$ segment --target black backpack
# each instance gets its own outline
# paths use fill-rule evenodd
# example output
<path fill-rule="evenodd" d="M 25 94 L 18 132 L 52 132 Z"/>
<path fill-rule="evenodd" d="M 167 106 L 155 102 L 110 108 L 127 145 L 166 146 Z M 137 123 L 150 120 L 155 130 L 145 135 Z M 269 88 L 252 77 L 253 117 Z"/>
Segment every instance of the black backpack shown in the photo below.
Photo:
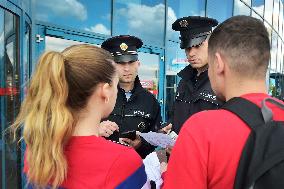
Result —
<path fill-rule="evenodd" d="M 284 105 L 271 98 L 267 98 L 262 101 L 262 107 L 260 108 L 253 103 L 245 99 L 237 97 L 230 100 L 221 107 L 235 114 L 239 117 L 251 128 L 251 132 L 246 142 L 240 159 L 234 184 L 234 189 L 284 189 L 284 121 L 272 121 L 273 113 L 266 105 L 266 101 L 276 105 L 280 108 L 284 110 Z"/>

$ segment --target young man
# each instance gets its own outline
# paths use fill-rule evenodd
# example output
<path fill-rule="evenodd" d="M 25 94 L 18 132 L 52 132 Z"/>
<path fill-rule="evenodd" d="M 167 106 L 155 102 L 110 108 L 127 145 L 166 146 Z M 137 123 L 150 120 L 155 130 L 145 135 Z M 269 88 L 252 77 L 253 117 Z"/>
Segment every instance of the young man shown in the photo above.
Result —
<path fill-rule="evenodd" d="M 165 179 L 164 188 L 179 189 L 186 188 L 205 189 L 229 189 L 233 188 L 236 173 L 241 154 L 246 141 L 250 133 L 249 127 L 236 115 L 226 110 L 221 109 L 200 112 L 191 117 L 185 122 L 171 155 Z M 252 17 L 244 16 L 236 16 L 227 20 L 218 26 L 213 32 L 209 40 L 209 76 L 211 85 L 217 96 L 226 101 L 234 97 L 242 97 L 260 106 L 263 99 L 269 97 L 266 90 L 266 76 L 268 64 L 270 56 L 270 46 L 268 33 L 262 21 Z M 284 120 L 284 111 L 278 107 L 268 103 L 273 112 L 273 120 Z"/>
<path fill-rule="evenodd" d="M 190 65 L 187 66 L 181 71 L 177 74 L 182 78 L 180 82 L 177 89 L 175 100 L 173 108 L 173 115 L 170 119 L 173 124 L 173 130 L 178 134 L 183 124 L 189 117 L 198 112 L 204 110 L 212 109 L 216 109 L 223 103 L 217 99 L 216 96 L 212 90 L 210 84 L 208 77 L 208 51 L 207 53 L 208 45 L 208 39 L 211 33 L 212 27 L 216 26 L 219 23 L 214 19 L 209 18 L 194 16 L 189 16 L 176 20 L 172 25 L 172 29 L 176 31 L 180 31 L 180 37 L 181 41 L 180 48 L 185 50 L 186 55 Z"/>
<path fill-rule="evenodd" d="M 153 95 L 141 86 L 138 75 L 138 71 L 140 64 L 137 51 L 143 45 L 142 40 L 134 36 L 123 35 L 117 36 L 108 39 L 102 43 L 102 47 L 110 52 L 114 58 L 114 59 L 119 77 L 118 93 L 115 108 L 107 120 L 101 123 L 102 128 L 106 135 L 102 134 L 104 136 L 110 136 L 119 127 L 120 134 L 129 131 L 138 131 L 142 132 L 157 131 L 161 125 L 161 116 L 159 103 Z M 135 148 L 139 155 L 143 158 L 154 150 L 155 147 L 151 145 L 137 135 L 136 138 L 132 140 L 127 138 L 123 138 L 122 141 Z"/>

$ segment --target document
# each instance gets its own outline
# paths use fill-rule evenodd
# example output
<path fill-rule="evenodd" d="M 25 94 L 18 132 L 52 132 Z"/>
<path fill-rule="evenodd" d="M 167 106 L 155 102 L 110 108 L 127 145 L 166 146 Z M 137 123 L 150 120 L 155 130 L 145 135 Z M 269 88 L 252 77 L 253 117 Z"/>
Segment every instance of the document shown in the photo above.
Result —
<path fill-rule="evenodd" d="M 153 132 L 149 132 L 147 133 L 137 133 L 142 137 L 146 140 L 146 141 L 152 145 L 157 146 L 161 146 L 159 147 L 165 148 L 169 146 L 174 146 L 175 140 L 170 137 L 169 135 L 161 133 Z"/>

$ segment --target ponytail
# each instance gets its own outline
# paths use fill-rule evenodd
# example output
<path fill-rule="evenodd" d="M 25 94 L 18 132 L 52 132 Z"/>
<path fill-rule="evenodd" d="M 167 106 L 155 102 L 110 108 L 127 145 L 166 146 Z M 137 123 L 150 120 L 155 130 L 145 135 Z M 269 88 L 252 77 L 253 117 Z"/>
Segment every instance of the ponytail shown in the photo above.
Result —
<path fill-rule="evenodd" d="M 38 63 L 36 71 L 31 81 L 27 95 L 23 103 L 19 114 L 15 122 L 11 127 L 14 133 L 14 140 L 17 131 L 23 123 L 25 125 L 23 129 L 23 138 L 27 145 L 26 158 L 28 165 L 28 181 L 40 188 L 48 185 L 49 184 L 55 188 L 63 182 L 67 175 L 67 162 L 64 153 L 64 146 L 73 133 L 73 118 L 72 114 L 68 108 L 66 103 L 68 98 L 68 85 L 66 79 L 64 57 L 61 53 L 55 52 L 48 52 L 42 55 Z"/>
<path fill-rule="evenodd" d="M 27 95 L 22 105 L 19 115 L 11 128 L 14 134 L 14 140 L 18 129 L 23 125 L 23 138 L 27 145 L 26 156 L 26 160 L 28 167 L 27 177 L 29 182 L 40 188 L 50 185 L 54 188 L 58 187 L 66 178 L 67 174 L 67 161 L 64 155 L 64 147 L 72 135 L 76 122 L 76 115 L 87 106 L 88 100 L 93 93 L 98 83 L 111 83 L 115 73 L 115 67 L 111 64 L 112 56 L 108 52 L 98 47 L 90 45 L 83 44 L 69 47 L 61 53 L 55 52 L 47 52 L 42 55 L 37 65 L 36 71 L 32 78 Z"/>

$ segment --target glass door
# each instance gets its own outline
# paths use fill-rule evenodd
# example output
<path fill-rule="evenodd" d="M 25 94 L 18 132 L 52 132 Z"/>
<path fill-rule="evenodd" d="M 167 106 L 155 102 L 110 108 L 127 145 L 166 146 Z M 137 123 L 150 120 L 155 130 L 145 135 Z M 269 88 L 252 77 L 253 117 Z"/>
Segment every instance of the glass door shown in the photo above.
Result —
<path fill-rule="evenodd" d="M 100 34 L 96 35 L 96 34 L 91 35 L 82 31 L 75 31 L 61 27 L 38 22 L 36 25 L 35 56 L 33 62 L 35 63 L 40 55 L 45 51 L 50 50 L 61 51 L 67 47 L 76 44 L 88 43 L 93 45 L 100 46 L 101 44 L 107 37 Z M 161 105 L 162 118 L 164 115 L 164 95 L 165 91 L 164 87 L 164 71 L 163 50 L 161 49 L 146 47 L 143 46 L 139 51 L 139 59 L 141 63 L 141 66 L 138 73 L 143 87 L 150 91 L 157 98 Z"/>

